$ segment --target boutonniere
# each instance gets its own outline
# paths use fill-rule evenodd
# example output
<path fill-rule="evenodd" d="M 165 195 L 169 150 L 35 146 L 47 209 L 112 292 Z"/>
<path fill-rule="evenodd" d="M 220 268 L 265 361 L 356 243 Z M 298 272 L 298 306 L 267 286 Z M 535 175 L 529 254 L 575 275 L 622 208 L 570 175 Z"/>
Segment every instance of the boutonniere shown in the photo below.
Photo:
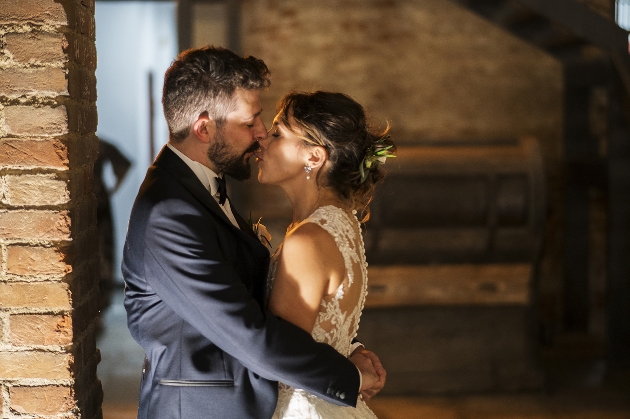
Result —
<path fill-rule="evenodd" d="M 261 223 L 262 218 L 261 216 L 255 224 L 251 217 L 251 212 L 248 220 L 248 224 L 251 229 L 261 242 L 264 246 L 271 248 L 271 241 L 272 237 L 268 231 L 264 224 Z"/>

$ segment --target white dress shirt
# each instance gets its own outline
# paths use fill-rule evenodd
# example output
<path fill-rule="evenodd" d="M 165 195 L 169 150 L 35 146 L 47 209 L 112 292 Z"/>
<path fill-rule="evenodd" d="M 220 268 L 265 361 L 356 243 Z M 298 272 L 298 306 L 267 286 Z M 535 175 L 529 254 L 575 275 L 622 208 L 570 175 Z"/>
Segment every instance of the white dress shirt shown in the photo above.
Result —
<path fill-rule="evenodd" d="M 218 203 L 219 203 L 219 198 L 218 187 L 216 179 L 218 175 L 206 166 L 189 158 L 169 143 L 167 143 L 167 147 L 172 151 L 186 163 Z M 237 222 L 232 212 L 229 200 L 226 200 L 223 205 L 219 204 L 219 205 L 225 214 L 234 226 L 239 227 Z"/>

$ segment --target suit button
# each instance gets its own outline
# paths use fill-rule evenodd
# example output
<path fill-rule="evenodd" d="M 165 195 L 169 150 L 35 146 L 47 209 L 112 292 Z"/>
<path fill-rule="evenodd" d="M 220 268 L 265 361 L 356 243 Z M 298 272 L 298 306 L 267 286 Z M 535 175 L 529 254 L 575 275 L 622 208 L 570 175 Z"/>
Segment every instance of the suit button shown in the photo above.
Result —
<path fill-rule="evenodd" d="M 340 399 L 343 400 L 344 400 L 346 396 L 345 392 L 342 392 L 339 396 Z"/>
<path fill-rule="evenodd" d="M 332 388 L 328 388 L 326 391 L 327 394 L 331 394 L 333 391 L 333 389 Z"/>
<path fill-rule="evenodd" d="M 336 397 L 339 397 L 341 392 L 339 391 L 338 390 L 335 394 Z"/>

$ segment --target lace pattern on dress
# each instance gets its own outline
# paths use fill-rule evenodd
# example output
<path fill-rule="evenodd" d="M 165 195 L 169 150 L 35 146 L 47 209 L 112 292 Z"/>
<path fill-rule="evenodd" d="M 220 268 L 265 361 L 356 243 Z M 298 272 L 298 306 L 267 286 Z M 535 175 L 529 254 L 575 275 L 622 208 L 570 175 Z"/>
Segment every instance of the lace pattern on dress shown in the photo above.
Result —
<path fill-rule="evenodd" d="M 338 248 L 343 257 L 346 270 L 346 278 L 340 285 L 332 297 L 322 299 L 319 313 L 312 334 L 316 341 L 324 342 L 334 347 L 341 353 L 348 357 L 352 339 L 356 336 L 360 316 L 366 294 L 367 276 L 360 257 L 363 253 L 363 244 L 358 220 L 341 209 L 333 206 L 326 206 L 318 209 L 309 217 L 303 221 L 317 224 L 325 230 L 333 237 Z M 355 280 L 362 289 L 358 292 L 358 301 L 347 301 L 343 305 L 343 299 Z"/>
<path fill-rule="evenodd" d="M 325 206 L 319 208 L 299 225 L 306 223 L 316 223 L 333 237 L 344 260 L 346 276 L 334 293 L 323 297 L 312 333 L 313 338 L 317 341 L 327 343 L 345 356 L 349 356 L 352 339 L 356 336 L 367 293 L 367 265 L 363 240 L 361 235 L 360 224 L 355 215 L 334 206 Z M 279 387 L 279 400 L 273 418 L 294 419 L 339 418 L 376 419 L 376 417 L 362 400 L 358 400 L 356 409 L 335 405 L 303 390 L 290 387 L 281 383 Z M 270 268 L 268 282 L 268 293 L 272 289 L 276 266 L 276 257 L 274 257 Z"/>

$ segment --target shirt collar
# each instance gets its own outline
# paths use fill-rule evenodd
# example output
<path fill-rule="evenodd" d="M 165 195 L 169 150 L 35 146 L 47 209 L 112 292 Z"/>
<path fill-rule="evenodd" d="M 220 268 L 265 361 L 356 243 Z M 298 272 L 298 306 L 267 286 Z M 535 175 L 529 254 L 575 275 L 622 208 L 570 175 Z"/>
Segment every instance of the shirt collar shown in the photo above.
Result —
<path fill-rule="evenodd" d="M 173 146 L 169 143 L 167 143 L 167 147 L 172 151 L 186 163 L 205 187 L 209 190 L 212 196 L 216 195 L 218 192 L 218 186 L 215 178 L 219 177 L 216 173 L 206 166 L 202 164 L 191 159 Z"/>

